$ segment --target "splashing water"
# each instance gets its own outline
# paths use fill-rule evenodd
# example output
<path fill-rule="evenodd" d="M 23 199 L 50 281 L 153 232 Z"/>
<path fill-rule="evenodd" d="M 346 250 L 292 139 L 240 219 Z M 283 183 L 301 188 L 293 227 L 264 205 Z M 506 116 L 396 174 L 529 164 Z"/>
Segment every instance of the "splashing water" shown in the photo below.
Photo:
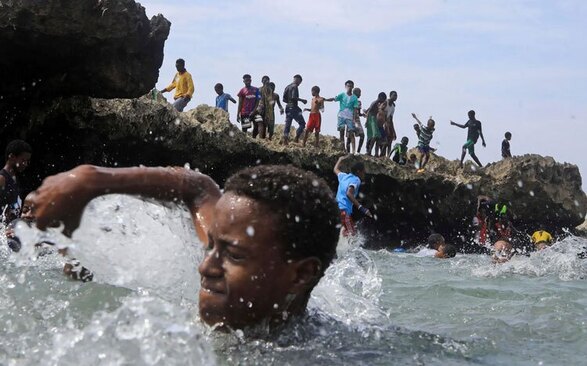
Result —
<path fill-rule="evenodd" d="M 336 259 L 311 295 L 308 316 L 292 322 L 277 336 L 250 340 L 240 330 L 227 334 L 214 332 L 200 323 L 197 313 L 197 295 L 199 288 L 197 265 L 204 255 L 202 246 L 195 238 L 189 214 L 178 207 L 165 207 L 130 197 L 113 195 L 93 200 L 72 240 L 22 227 L 16 229 L 23 242 L 23 251 L 17 255 L 8 253 L 4 237 L 0 235 L 0 257 L 4 261 L 0 271 L 0 364 L 36 365 L 113 364 L 161 365 L 238 364 L 374 364 L 493 364 L 497 365 L 583 363 L 584 346 L 587 342 L 587 261 L 576 256 L 587 243 L 584 239 L 571 237 L 542 252 L 515 258 L 503 265 L 494 265 L 486 255 L 460 255 L 452 259 L 421 258 L 414 255 L 361 249 L 362 237 L 340 240 Z M 42 237 L 70 245 L 71 253 L 95 273 L 95 282 L 83 284 L 67 280 L 61 273 L 64 259 L 48 250 L 41 256 L 27 242 L 33 243 Z"/>

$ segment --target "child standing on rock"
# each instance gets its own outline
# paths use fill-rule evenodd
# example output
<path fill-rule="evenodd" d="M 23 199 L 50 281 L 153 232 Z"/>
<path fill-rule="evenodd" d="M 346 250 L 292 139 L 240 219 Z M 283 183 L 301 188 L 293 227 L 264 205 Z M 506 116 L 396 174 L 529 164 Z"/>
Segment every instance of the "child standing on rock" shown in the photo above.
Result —
<path fill-rule="evenodd" d="M 315 142 L 314 146 L 318 149 L 319 143 L 319 135 L 321 127 L 321 113 L 324 109 L 324 101 L 331 101 L 334 99 L 325 99 L 319 95 L 321 89 L 317 86 L 313 86 L 311 91 L 313 98 L 311 102 L 311 109 L 306 108 L 304 111 L 309 111 L 310 115 L 303 140 L 303 146 L 305 147 L 308 138 L 311 133 L 315 131 Z"/>
<path fill-rule="evenodd" d="M 417 172 L 420 173 L 424 172 L 424 169 L 429 160 L 431 148 L 430 147 L 430 143 L 433 137 L 435 121 L 430 117 L 425 127 L 413 112 L 412 114 L 413 118 L 418 122 L 413 126 L 416 131 L 419 139 L 418 145 L 418 149 L 420 153 L 419 168 Z"/>

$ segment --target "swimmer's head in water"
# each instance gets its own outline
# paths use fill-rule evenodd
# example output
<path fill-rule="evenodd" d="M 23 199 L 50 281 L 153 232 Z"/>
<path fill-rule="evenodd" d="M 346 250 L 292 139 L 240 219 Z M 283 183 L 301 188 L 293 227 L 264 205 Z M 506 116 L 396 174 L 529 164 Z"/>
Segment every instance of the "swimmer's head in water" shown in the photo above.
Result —
<path fill-rule="evenodd" d="M 35 221 L 35 219 L 33 207 L 32 202 L 35 196 L 35 192 L 32 192 L 27 195 L 23 204 L 21 212 L 21 219 L 29 223 L 31 223 Z"/>
<path fill-rule="evenodd" d="M 428 246 L 429 248 L 438 250 L 438 249 L 441 245 L 445 243 L 445 239 L 441 234 L 435 233 L 430 235 L 427 242 L 428 242 Z"/>
<path fill-rule="evenodd" d="M 435 257 L 440 258 L 452 258 L 456 256 L 456 249 L 457 248 L 452 245 L 448 244 L 441 244 L 439 247 L 438 252 L 435 256 Z"/>
<path fill-rule="evenodd" d="M 503 263 L 508 261 L 513 255 L 513 246 L 508 241 L 502 240 L 498 240 L 494 245 L 492 249 L 493 255 L 492 253 L 492 258 L 493 262 L 498 263 Z"/>
<path fill-rule="evenodd" d="M 5 150 L 5 156 L 6 162 L 19 172 L 24 171 L 28 167 L 32 154 L 32 149 L 30 145 L 26 142 L 21 140 L 12 140 L 7 146 Z"/>
<path fill-rule="evenodd" d="M 279 322 L 290 316 L 302 313 L 306 306 L 310 293 L 334 257 L 338 238 L 338 210 L 331 191 L 324 181 L 313 174 L 288 166 L 261 166 L 240 171 L 227 181 L 224 194 L 216 204 L 214 225 L 210 228 L 208 254 L 199 268 L 202 278 L 202 287 L 200 293 L 200 314 L 203 320 L 210 325 L 220 323 L 232 328 L 239 328 L 258 324 L 264 321 Z"/>

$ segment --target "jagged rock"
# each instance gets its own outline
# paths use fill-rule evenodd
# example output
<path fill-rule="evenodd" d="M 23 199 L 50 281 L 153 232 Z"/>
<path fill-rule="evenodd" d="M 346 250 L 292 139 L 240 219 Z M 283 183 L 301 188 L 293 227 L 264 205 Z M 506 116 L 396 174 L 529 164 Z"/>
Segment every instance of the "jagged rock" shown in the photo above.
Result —
<path fill-rule="evenodd" d="M 163 47 L 170 30 L 170 23 L 161 15 L 148 19 L 142 6 L 132 0 L 0 0 L 0 49 L 2 53 L 0 60 L 0 98 L 19 102 L 23 99 L 33 98 L 37 100 L 54 96 L 84 95 L 107 98 L 132 98 L 141 96 L 155 86 L 163 57 Z"/>
<path fill-rule="evenodd" d="M 332 169 L 338 157 L 342 155 L 338 141 L 331 137 L 323 138 L 320 149 L 292 144 L 288 147 L 279 145 L 276 138 L 272 141 L 253 140 L 229 122 L 227 113 L 204 105 L 185 113 L 178 113 L 168 104 L 145 97 L 132 100 L 109 100 L 78 97 L 56 100 L 44 110 L 32 116 L 28 125 L 22 127 L 23 136 L 35 146 L 35 170 L 40 177 L 70 168 L 82 162 L 114 166 L 144 165 L 190 165 L 210 175 L 221 183 L 236 170 L 256 164 L 292 164 L 315 172 L 326 179 L 332 188 L 336 190 L 337 182 Z M 361 189 L 363 202 L 373 207 L 378 220 L 364 220 L 369 233 L 377 233 L 371 241 L 386 244 L 403 239 L 425 236 L 433 229 L 455 240 L 469 233 L 465 230 L 474 214 L 477 195 L 484 194 L 510 203 L 516 217 L 515 221 L 517 228 L 530 230 L 541 224 L 557 232 L 562 227 L 572 228 L 583 222 L 587 208 L 587 199 L 581 188 L 581 177 L 576 165 L 556 163 L 552 158 L 528 155 L 498 162 L 477 171 L 468 164 L 463 172 L 456 162 L 434 155 L 426 172 L 418 174 L 413 167 L 402 167 L 389 160 L 362 156 L 352 156 L 346 162 L 347 167 L 358 159 L 364 161 L 368 170 L 367 184 Z"/>

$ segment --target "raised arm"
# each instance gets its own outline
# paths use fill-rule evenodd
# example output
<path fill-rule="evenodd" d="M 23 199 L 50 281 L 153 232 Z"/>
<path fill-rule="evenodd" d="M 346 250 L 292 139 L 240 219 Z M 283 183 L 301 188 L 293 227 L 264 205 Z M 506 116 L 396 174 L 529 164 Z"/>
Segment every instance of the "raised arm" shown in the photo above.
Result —
<path fill-rule="evenodd" d="M 87 165 L 83 165 L 66 172 L 47 178 L 36 192 L 32 202 L 35 212 L 37 226 L 42 230 L 52 225 L 64 223 L 64 234 L 69 235 L 79 226 L 84 207 L 93 199 L 102 195 L 115 193 L 122 194 L 138 195 L 162 201 L 183 202 L 188 206 L 198 233 L 201 239 L 205 241 L 205 233 L 212 220 L 214 206 L 221 194 L 219 189 L 215 182 L 208 176 L 182 168 L 148 168 L 144 167 L 126 168 L 105 168 Z"/>
<path fill-rule="evenodd" d="M 417 122 L 420 126 L 423 126 L 422 122 L 418 119 L 415 113 L 412 113 L 412 116 Z"/>
<path fill-rule="evenodd" d="M 340 156 L 338 160 L 333 169 L 334 174 L 337 176 L 342 172 L 340 169 L 340 165 L 344 159 L 346 157 L 344 156 Z"/>

